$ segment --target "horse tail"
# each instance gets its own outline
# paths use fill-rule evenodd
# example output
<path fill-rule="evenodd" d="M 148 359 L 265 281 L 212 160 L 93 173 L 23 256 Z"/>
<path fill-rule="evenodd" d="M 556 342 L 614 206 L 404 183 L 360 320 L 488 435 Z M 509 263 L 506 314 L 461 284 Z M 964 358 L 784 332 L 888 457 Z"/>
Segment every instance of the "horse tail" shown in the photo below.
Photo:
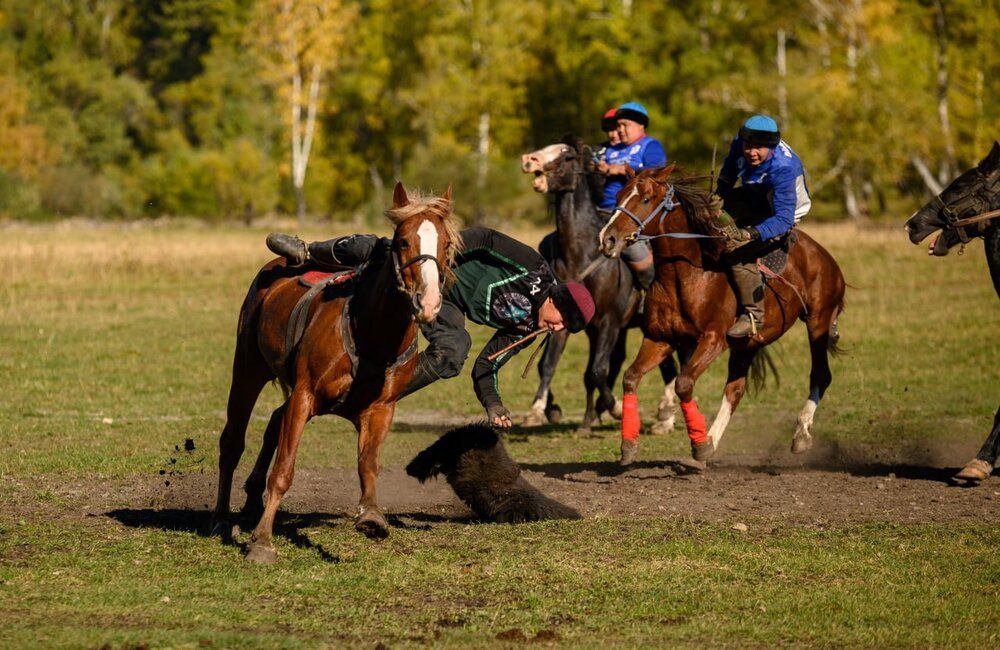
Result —
<path fill-rule="evenodd" d="M 765 347 L 758 351 L 753 359 L 747 376 L 753 393 L 758 393 L 765 387 L 767 378 L 769 374 L 773 375 L 776 387 L 780 387 L 780 373 L 768 348 Z"/>

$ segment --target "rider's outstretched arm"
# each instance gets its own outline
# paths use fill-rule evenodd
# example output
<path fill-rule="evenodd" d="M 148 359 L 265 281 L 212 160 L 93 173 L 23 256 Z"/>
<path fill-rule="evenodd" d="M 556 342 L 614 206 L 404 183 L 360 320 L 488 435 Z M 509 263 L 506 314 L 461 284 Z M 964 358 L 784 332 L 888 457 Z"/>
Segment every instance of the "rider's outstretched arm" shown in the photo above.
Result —
<path fill-rule="evenodd" d="M 477 397 L 488 413 L 497 412 L 506 412 L 498 389 L 498 374 L 501 367 L 513 356 L 519 352 L 521 348 L 516 348 L 501 355 L 493 361 L 488 360 L 489 356 L 524 337 L 520 332 L 497 331 L 483 349 L 473 365 L 472 376 L 475 392 Z"/>

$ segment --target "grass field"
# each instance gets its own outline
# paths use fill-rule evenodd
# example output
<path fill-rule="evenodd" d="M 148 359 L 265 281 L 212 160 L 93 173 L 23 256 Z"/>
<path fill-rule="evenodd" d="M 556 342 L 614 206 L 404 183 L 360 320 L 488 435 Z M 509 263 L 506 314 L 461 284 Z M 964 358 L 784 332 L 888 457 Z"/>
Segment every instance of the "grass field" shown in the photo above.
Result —
<path fill-rule="evenodd" d="M 245 566 L 239 552 L 155 512 L 137 526 L 107 514 L 170 473 L 213 473 L 226 399 L 237 310 L 256 268 L 268 259 L 261 230 L 204 228 L 176 223 L 158 226 L 4 226 L 0 258 L 0 603 L 0 646 L 305 647 L 350 644 L 513 644 L 528 641 L 573 645 L 996 645 L 1000 620 L 1000 528 L 991 516 L 959 522 L 877 520 L 820 527 L 778 518 L 746 519 L 748 534 L 690 512 L 675 516 L 602 515 L 579 522 L 513 526 L 478 525 L 460 518 L 426 517 L 426 525 L 399 528 L 385 543 L 373 543 L 354 532 L 347 510 L 300 514 L 295 534 L 277 535 L 279 562 L 271 567 Z M 840 327 L 847 354 L 833 362 L 834 382 L 817 414 L 814 436 L 826 455 L 873 458 L 936 469 L 971 459 L 987 431 L 997 402 L 1000 313 L 978 242 L 964 256 L 930 260 L 899 231 L 859 230 L 842 224 L 806 228 L 834 253 L 852 286 Z M 721 457 L 758 459 L 784 452 L 809 387 L 804 327 L 798 326 L 774 348 L 783 382 L 743 401 L 722 444 Z M 382 458 L 387 469 L 400 467 L 446 428 L 439 423 L 480 414 L 466 372 L 403 401 Z M 509 450 L 522 463 L 604 463 L 616 458 L 618 429 L 610 424 L 591 437 L 563 426 L 509 438 Z M 328 416 L 307 427 L 297 465 L 306 469 L 353 468 L 356 443 L 350 424 Z M 568 421 L 580 420 L 585 339 L 571 341 L 554 386 Z M 518 379 L 527 355 L 505 368 L 500 387 L 512 409 L 527 409 L 535 383 Z M 689 452 L 681 431 L 671 436 L 643 437 L 643 458 L 681 458 Z M 278 390 L 267 388 L 251 424 L 244 467 L 250 464 L 267 414 L 280 402 Z M 704 410 L 714 414 L 726 364 L 718 362 L 695 391 Z M 642 414 L 651 418 L 662 385 L 650 374 L 639 391 Z M 1000 500 L 1000 479 L 977 489 Z M 474 330 L 474 352 L 486 341 L 487 331 Z M 177 453 L 191 438 L 197 453 Z M 189 513 L 193 522 L 207 521 L 203 510 Z M 532 244 L 542 232 L 520 232 Z"/>

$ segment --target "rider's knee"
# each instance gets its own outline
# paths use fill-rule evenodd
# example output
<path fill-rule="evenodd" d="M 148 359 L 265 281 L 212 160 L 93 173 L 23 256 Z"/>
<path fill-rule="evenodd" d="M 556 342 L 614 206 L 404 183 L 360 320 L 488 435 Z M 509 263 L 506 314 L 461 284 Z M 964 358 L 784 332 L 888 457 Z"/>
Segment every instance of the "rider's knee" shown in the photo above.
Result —
<path fill-rule="evenodd" d="M 443 379 L 457 376 L 463 367 L 471 348 L 471 336 L 463 330 L 455 333 L 447 342 L 429 346 L 425 352 L 427 361 L 436 375 Z"/>

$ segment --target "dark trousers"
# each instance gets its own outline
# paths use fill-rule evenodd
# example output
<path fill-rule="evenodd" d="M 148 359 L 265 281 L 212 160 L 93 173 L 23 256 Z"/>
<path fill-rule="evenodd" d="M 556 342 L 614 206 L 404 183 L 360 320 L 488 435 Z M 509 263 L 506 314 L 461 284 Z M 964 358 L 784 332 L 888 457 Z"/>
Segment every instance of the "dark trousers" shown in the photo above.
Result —
<path fill-rule="evenodd" d="M 429 345 L 420 354 L 419 362 L 435 380 L 454 377 L 460 373 L 471 348 L 471 337 L 465 329 L 465 315 L 454 303 L 445 299 L 434 323 L 420 325 L 421 332 Z"/>

